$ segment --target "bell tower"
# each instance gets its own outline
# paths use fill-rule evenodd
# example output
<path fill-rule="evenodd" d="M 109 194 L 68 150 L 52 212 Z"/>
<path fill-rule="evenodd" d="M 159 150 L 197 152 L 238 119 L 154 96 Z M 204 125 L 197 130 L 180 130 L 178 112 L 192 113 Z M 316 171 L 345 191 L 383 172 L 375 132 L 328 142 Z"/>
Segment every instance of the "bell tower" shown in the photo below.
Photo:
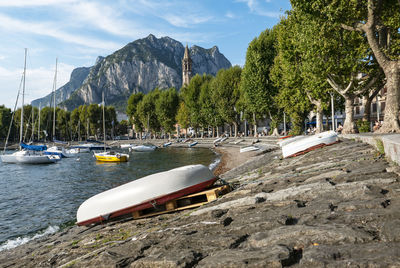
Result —
<path fill-rule="evenodd" d="M 184 56 L 182 60 L 182 80 L 183 86 L 186 85 L 188 85 L 192 76 L 192 61 L 189 55 L 189 51 L 187 43 L 185 48 L 184 55 Z"/>

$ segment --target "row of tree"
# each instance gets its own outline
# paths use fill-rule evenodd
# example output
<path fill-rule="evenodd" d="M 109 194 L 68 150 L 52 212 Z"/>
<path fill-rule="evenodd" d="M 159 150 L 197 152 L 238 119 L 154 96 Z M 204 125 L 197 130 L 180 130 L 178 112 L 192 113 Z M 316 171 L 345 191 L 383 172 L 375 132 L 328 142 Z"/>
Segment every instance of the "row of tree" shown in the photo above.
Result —
<path fill-rule="evenodd" d="M 41 108 L 39 116 L 39 109 L 30 105 L 24 106 L 24 127 L 23 140 L 27 142 L 30 141 L 43 140 L 41 141 L 58 139 L 64 141 L 75 140 L 83 140 L 87 139 L 91 136 L 97 137 L 102 136 L 102 107 L 97 104 L 92 104 L 88 105 L 82 105 L 70 112 L 56 107 L 56 113 L 55 132 L 53 137 L 53 115 L 54 109 L 50 107 Z M 9 141 L 19 141 L 19 133 L 21 114 L 21 108 L 17 109 L 13 115 L 10 109 L 0 105 L 0 136 L 1 140 L 5 140 L 10 129 Z M 123 135 L 127 133 L 127 121 L 118 122 L 115 109 L 111 106 L 105 106 L 105 113 L 106 135 L 109 136 Z"/>
<path fill-rule="evenodd" d="M 194 128 L 215 127 L 227 124 L 233 126 L 236 134 L 240 121 L 247 120 L 255 125 L 258 119 L 268 118 L 272 129 L 277 127 L 282 120 L 284 113 L 290 117 L 293 134 L 299 134 L 304 126 L 304 120 L 311 111 L 315 111 L 317 133 L 323 130 L 323 114 L 328 114 L 332 100 L 337 109 L 344 109 L 346 116 L 343 133 L 353 133 L 357 131 L 354 119 L 354 102 L 357 97 L 364 98 L 364 121 L 370 121 L 370 109 L 372 100 L 384 89 L 387 93 L 384 114 L 384 122 L 380 132 L 400 132 L 399 119 L 400 75 L 400 1 L 373 0 L 351 1 L 318 0 L 314 1 L 302 0 L 291 0 L 292 7 L 275 27 L 263 32 L 249 44 L 243 69 L 237 66 L 219 71 L 216 77 L 206 75 L 193 77 L 189 84 L 181 88 L 178 99 L 176 92 L 169 115 L 156 102 L 164 99 L 159 90 L 146 95 L 140 93 L 132 95 L 126 111 L 140 131 L 144 128 L 155 131 L 163 130 L 170 132 L 176 121 L 184 128 L 190 126 Z M 141 101 L 154 103 L 151 109 Z"/>

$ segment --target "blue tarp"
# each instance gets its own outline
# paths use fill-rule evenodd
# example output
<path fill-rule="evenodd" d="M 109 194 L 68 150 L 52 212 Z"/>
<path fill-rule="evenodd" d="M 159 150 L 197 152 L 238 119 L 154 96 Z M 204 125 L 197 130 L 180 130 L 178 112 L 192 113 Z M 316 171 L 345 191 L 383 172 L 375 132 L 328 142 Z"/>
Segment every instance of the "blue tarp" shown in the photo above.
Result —
<path fill-rule="evenodd" d="M 47 146 L 45 145 L 30 145 L 23 143 L 21 143 L 20 146 L 25 149 L 29 150 L 38 151 L 42 151 L 47 150 Z"/>

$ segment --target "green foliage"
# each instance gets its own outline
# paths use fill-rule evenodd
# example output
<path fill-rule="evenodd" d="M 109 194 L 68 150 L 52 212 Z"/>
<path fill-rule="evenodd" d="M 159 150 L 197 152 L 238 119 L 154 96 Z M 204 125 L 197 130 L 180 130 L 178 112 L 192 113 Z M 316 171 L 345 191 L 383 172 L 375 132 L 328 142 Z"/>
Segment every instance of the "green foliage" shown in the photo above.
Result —
<path fill-rule="evenodd" d="M 272 30 L 268 29 L 263 32 L 249 44 L 246 55 L 246 61 L 243 69 L 241 81 L 241 87 L 247 96 L 247 109 L 252 113 L 256 113 L 257 116 L 262 117 L 263 115 L 274 116 L 279 114 L 275 100 L 275 98 L 278 92 L 276 86 L 271 81 L 270 72 L 273 65 L 276 54 L 275 44 L 276 42 L 276 34 L 274 29 Z"/>
<path fill-rule="evenodd" d="M 185 129 L 189 127 L 190 122 L 189 117 L 189 112 L 184 102 L 182 101 L 181 101 L 177 112 L 176 119 L 178 123 L 181 127 Z"/>
<path fill-rule="evenodd" d="M 376 143 L 376 147 L 378 151 L 381 155 L 384 155 L 385 154 L 384 145 L 382 141 L 382 140 L 377 138 L 376 140 L 375 138 Z"/>
<path fill-rule="evenodd" d="M 3 105 L 0 105 L 0 140 L 5 140 L 7 136 L 8 131 L 12 115 L 11 109 L 7 108 Z"/>
<path fill-rule="evenodd" d="M 142 101 L 140 101 L 137 107 L 137 111 L 138 117 L 142 125 L 149 131 L 153 130 L 154 131 L 159 131 L 161 126 L 159 121 L 157 117 L 156 111 L 155 104 L 160 95 L 160 90 L 156 88 L 156 89 L 152 91 L 143 97 Z"/>
<path fill-rule="evenodd" d="M 232 123 L 237 124 L 239 113 L 236 108 L 236 105 L 241 96 L 240 92 L 241 90 L 240 85 L 242 69 L 238 65 L 226 70 L 222 69 L 218 72 L 216 77 L 212 80 L 211 84 L 212 92 L 212 98 L 215 103 L 215 107 L 219 116 L 223 119 L 225 123 L 231 124 Z"/>
<path fill-rule="evenodd" d="M 357 120 L 356 124 L 357 126 L 358 131 L 361 133 L 370 132 L 370 123 L 369 121 Z"/>
<path fill-rule="evenodd" d="M 175 88 L 171 88 L 160 92 L 159 98 L 157 99 L 155 104 L 156 114 L 161 126 L 165 131 L 169 133 L 173 131 L 176 123 L 176 116 L 179 103 L 179 97 L 177 92 Z"/>

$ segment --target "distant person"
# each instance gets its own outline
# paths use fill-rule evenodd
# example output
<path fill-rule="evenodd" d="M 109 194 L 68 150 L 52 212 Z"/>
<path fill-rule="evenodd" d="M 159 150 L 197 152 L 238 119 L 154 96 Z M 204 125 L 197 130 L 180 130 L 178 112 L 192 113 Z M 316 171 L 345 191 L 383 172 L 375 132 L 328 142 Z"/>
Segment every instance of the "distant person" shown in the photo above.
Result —
<path fill-rule="evenodd" d="M 381 126 L 380 122 L 376 120 L 375 123 L 374 127 L 373 125 L 373 130 L 374 132 L 378 130 Z"/>
<path fill-rule="evenodd" d="M 340 123 L 339 126 L 337 128 L 337 133 L 341 134 L 341 133 L 343 129 L 343 127 Z"/>

